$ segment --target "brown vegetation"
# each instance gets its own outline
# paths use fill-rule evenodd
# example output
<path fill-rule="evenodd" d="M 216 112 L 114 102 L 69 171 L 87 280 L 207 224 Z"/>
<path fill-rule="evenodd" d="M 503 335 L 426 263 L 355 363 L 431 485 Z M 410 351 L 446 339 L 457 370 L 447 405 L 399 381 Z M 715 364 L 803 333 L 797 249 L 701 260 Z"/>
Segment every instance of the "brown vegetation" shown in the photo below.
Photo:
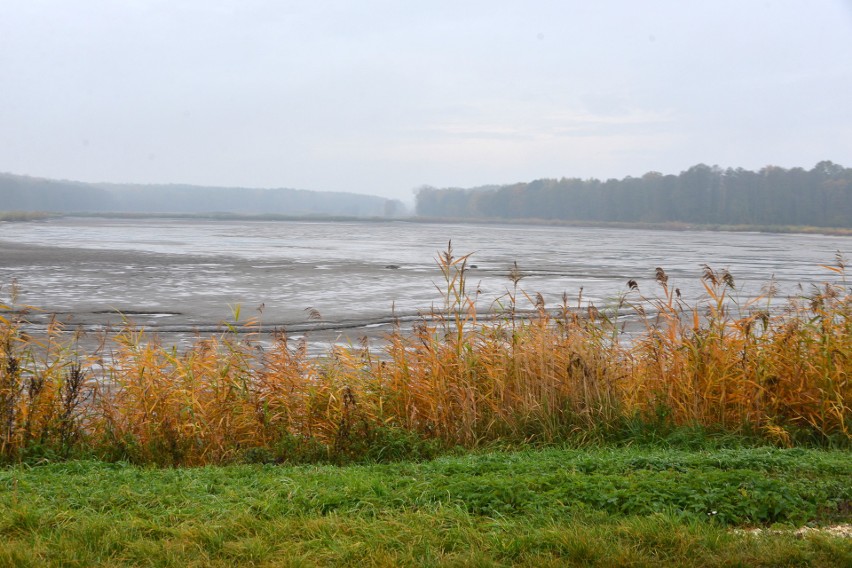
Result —
<path fill-rule="evenodd" d="M 707 267 L 703 279 L 708 298 L 701 305 L 685 306 L 662 268 L 656 271 L 662 294 L 650 299 L 629 288 L 611 314 L 564 299 L 559 309 L 549 309 L 540 295 L 528 296 L 519 287 L 520 271 L 512 270 L 511 287 L 497 316 L 480 322 L 466 279 L 467 256 L 454 257 L 451 247 L 437 259 L 444 277 L 443 308 L 423 318 L 411 333 L 393 332 L 382 350 L 359 347 L 335 349 L 323 358 L 309 358 L 304 343 L 294 345 L 282 333 L 269 348 L 233 330 L 200 341 L 184 352 L 165 347 L 130 324 L 93 353 L 82 353 L 56 323 L 42 340 L 25 334 L 25 312 L 11 300 L 0 310 L 0 457 L 7 462 L 37 456 L 89 455 L 168 465 L 218 463 L 247 460 L 343 459 L 364 456 L 380 457 L 401 444 L 475 447 L 491 441 L 524 442 L 585 441 L 623 435 L 638 424 L 660 428 L 682 425 L 757 436 L 779 444 L 810 443 L 847 446 L 852 439 L 850 405 L 852 398 L 852 296 L 846 283 L 816 288 L 810 296 L 788 301 L 784 310 L 769 309 L 773 290 L 743 306 L 728 297 L 734 277 Z M 644 330 L 622 340 L 618 311 L 643 314 Z M 518 306 L 530 302 L 533 317 L 520 317 Z M 840 257 L 830 270 L 842 277 L 846 268 Z"/>

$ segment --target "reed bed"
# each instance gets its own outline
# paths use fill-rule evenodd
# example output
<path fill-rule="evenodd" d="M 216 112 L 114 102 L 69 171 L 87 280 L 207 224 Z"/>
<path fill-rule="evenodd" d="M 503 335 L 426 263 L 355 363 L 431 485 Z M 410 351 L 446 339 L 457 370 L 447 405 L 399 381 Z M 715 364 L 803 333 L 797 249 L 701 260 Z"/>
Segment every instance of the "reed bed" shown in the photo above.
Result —
<path fill-rule="evenodd" d="M 294 343 L 281 333 L 267 348 L 232 326 L 254 327 L 254 320 L 232 325 L 221 334 L 201 339 L 182 352 L 130 325 L 91 352 L 81 352 L 76 336 L 55 323 L 41 339 L 26 334 L 26 307 L 18 306 L 13 291 L 0 307 L 0 458 L 5 462 L 85 456 L 162 465 L 194 465 L 248 461 L 275 462 L 377 460 L 428 456 L 452 446 L 472 448 L 491 443 L 576 443 L 629 438 L 638 431 L 662 431 L 684 427 L 756 437 L 780 445 L 810 444 L 849 447 L 852 423 L 852 298 L 841 256 L 828 269 L 835 280 L 774 309 L 772 286 L 760 297 L 741 304 L 731 297 L 736 283 L 729 273 L 706 267 L 702 280 L 707 297 L 697 305 L 686 305 L 662 268 L 656 269 L 660 293 L 646 298 L 632 282 L 610 310 L 564 298 L 560 307 L 547 307 L 541 295 L 524 293 L 517 266 L 510 272 L 506 295 L 495 302 L 494 312 L 480 322 L 476 308 L 478 293 L 467 290 L 467 256 L 455 256 L 451 246 L 436 259 L 442 275 L 442 305 L 424 316 L 410 333 L 395 329 L 380 350 L 363 345 L 333 349 L 324 357 L 308 357 L 305 342 Z M 640 314 L 645 328 L 623 340 L 619 313 Z"/>

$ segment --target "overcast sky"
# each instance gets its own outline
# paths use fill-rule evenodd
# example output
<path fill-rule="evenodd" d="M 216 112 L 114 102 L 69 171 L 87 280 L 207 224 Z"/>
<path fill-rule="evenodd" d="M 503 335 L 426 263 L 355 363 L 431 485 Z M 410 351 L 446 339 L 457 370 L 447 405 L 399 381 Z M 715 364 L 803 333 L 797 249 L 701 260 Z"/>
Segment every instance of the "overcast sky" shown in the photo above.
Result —
<path fill-rule="evenodd" d="M 86 0 L 0 0 L 0 171 L 44 177 L 97 181 L 298 188 L 369 193 L 408 200 L 419 185 L 466 187 L 550 177 L 617 178 L 649 172 L 677 173 L 697 163 L 757 169 L 767 164 L 810 167 L 826 158 L 852 168 L 852 3 L 848 0 L 747 1 L 470 1 Z"/>

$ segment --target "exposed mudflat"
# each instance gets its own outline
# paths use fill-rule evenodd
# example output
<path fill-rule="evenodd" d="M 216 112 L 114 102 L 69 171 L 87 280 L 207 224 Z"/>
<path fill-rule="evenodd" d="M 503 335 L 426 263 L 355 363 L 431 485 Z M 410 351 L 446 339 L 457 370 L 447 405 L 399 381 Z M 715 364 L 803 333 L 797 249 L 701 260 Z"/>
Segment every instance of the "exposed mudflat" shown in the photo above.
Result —
<path fill-rule="evenodd" d="M 9 300 L 13 282 L 18 289 L 18 313 L 37 329 L 43 329 L 52 319 L 62 322 L 68 330 L 82 330 L 90 334 L 119 329 L 128 322 L 159 335 L 167 342 L 188 343 L 196 337 L 224 332 L 227 324 L 253 324 L 246 327 L 239 325 L 233 328 L 243 332 L 259 331 L 266 334 L 281 330 L 297 336 L 307 334 L 318 350 L 333 344 L 355 342 L 365 336 L 380 340 L 396 320 L 404 326 L 418 317 L 418 311 L 391 312 L 392 300 L 388 300 L 387 309 L 366 310 L 362 307 L 319 311 L 310 301 L 274 302 L 269 299 L 278 296 L 276 290 L 289 287 L 292 281 L 310 282 L 316 280 L 317 267 L 300 263 L 265 262 L 229 256 L 212 261 L 209 257 L 152 252 L 68 247 L 59 248 L 2 241 L 0 245 L 0 273 L 12 274 L 1 282 L 0 299 Z M 322 268 L 323 279 L 343 281 L 375 268 L 352 262 Z M 251 286 L 239 286 L 240 281 Z"/>
<path fill-rule="evenodd" d="M 443 306 L 442 291 L 447 287 L 435 260 L 451 239 L 457 256 L 469 253 L 467 289 L 482 314 L 497 312 L 508 303 L 506 293 L 514 288 L 507 275 L 516 261 L 523 277 L 518 286 L 532 297 L 540 291 L 549 307 L 556 308 L 565 293 L 571 306 L 608 306 L 627 291 L 627 280 L 637 280 L 639 288 L 630 298 L 653 297 L 662 292 L 654 277 L 657 265 L 667 270 L 670 287 L 681 289 L 685 303 L 699 302 L 705 292 L 700 279 L 705 264 L 732 272 L 736 282 L 735 295 L 742 306 L 761 292 L 761 287 L 774 277 L 781 296 L 806 294 L 811 286 L 839 277 L 819 265 L 833 263 L 836 252 L 852 253 L 852 237 L 560 227 L 497 226 L 403 223 L 224 221 L 153 219 L 60 219 L 25 223 L 0 223 L 0 300 L 8 300 L 13 280 L 19 289 L 17 303 L 38 307 L 26 316 L 36 331 L 54 316 L 69 328 L 94 332 L 118 327 L 126 320 L 161 335 L 166 343 L 182 343 L 223 330 L 223 322 L 233 322 L 238 309 L 241 323 L 254 318 L 262 331 L 285 330 L 294 337 L 307 334 L 314 348 L 322 351 L 334 343 L 357 343 L 362 336 L 380 339 L 396 320 L 409 325 L 418 315 Z M 519 293 L 519 308 L 530 309 L 532 303 Z"/>

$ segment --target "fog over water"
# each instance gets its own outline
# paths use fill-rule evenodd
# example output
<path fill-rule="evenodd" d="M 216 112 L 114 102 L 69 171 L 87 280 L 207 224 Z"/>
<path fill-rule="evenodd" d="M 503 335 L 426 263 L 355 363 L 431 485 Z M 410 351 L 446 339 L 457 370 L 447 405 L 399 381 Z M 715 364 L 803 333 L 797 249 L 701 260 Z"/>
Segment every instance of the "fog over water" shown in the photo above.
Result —
<path fill-rule="evenodd" d="M 702 298 L 702 264 L 731 271 L 737 283 L 736 293 L 742 302 L 757 294 L 773 276 L 782 296 L 806 294 L 811 286 L 837 277 L 821 265 L 834 263 L 836 253 L 852 253 L 852 238 L 838 236 L 535 226 L 423 224 L 400 222 L 259 222 L 80 219 L 67 218 L 34 223 L 0 223 L 0 298 L 7 300 L 13 278 L 20 288 L 19 303 L 40 307 L 44 312 L 31 317 L 36 323 L 55 313 L 64 321 L 90 330 L 121 322 L 120 312 L 149 329 L 177 337 L 215 332 L 222 321 L 232 319 L 232 306 L 241 305 L 242 319 L 259 316 L 264 324 L 300 334 L 313 329 L 312 338 L 326 344 L 390 330 L 391 309 L 405 320 L 441 304 L 441 274 L 435 260 L 451 239 L 456 255 L 470 254 L 469 291 L 480 290 L 479 310 L 486 311 L 512 286 L 507 274 L 516 260 L 524 276 L 519 285 L 531 295 L 539 291 L 553 308 L 566 292 L 574 305 L 582 287 L 584 307 L 590 301 L 602 309 L 627 290 L 627 280 L 636 280 L 643 295 L 659 294 L 653 271 L 660 265 L 689 304 Z M 322 321 L 310 321 L 308 308 L 319 310 Z"/>

